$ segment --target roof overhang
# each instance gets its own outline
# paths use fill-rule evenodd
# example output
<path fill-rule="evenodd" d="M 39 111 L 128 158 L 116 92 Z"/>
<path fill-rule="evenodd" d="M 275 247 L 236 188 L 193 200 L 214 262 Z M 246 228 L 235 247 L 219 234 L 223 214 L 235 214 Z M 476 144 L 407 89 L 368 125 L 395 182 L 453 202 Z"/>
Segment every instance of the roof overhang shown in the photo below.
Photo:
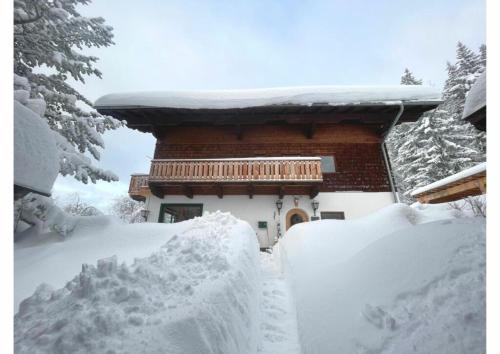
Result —
<path fill-rule="evenodd" d="M 310 106 L 298 105 L 277 105 L 242 108 L 220 109 L 200 109 L 124 106 L 115 107 L 109 106 L 96 107 L 99 113 L 112 116 L 118 119 L 126 121 L 129 127 L 144 132 L 154 132 L 154 128 L 184 125 L 239 125 L 264 124 L 282 122 L 290 124 L 311 124 L 342 123 L 365 124 L 377 126 L 381 133 L 385 132 L 400 109 L 400 102 L 392 104 L 372 103 L 332 106 L 324 104 L 314 104 Z M 404 102 L 404 111 L 398 123 L 409 122 L 415 122 L 425 112 L 437 107 L 442 101 Z"/>
<path fill-rule="evenodd" d="M 102 114 L 109 115 L 127 122 L 129 127 L 144 132 L 154 132 L 157 128 L 181 125 L 241 125 L 277 123 L 300 124 L 350 123 L 374 125 L 381 133 L 386 132 L 403 103 L 404 111 L 399 122 L 415 122 L 422 113 L 435 108 L 441 103 L 440 94 L 434 88 L 422 86 L 403 86 L 322 86 L 240 90 L 198 91 L 177 91 L 113 94 L 106 95 L 96 101 L 95 108 Z"/>

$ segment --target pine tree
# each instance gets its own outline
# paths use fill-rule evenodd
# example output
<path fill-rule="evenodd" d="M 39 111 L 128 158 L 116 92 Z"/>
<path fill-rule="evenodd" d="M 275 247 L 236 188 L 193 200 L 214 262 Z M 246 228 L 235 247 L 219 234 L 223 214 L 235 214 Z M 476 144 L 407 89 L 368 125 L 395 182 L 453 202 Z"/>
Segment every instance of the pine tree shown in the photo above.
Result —
<path fill-rule="evenodd" d="M 409 188 L 406 179 L 406 174 L 404 169 L 398 168 L 407 159 L 406 154 L 401 155 L 403 145 L 407 144 L 409 138 L 408 134 L 413 127 L 413 123 L 402 123 L 395 126 L 387 138 L 387 143 L 390 160 L 392 161 L 393 174 L 396 186 L 399 192 L 407 190 Z M 421 85 L 422 81 L 415 78 L 411 71 L 406 67 L 400 81 L 402 85 Z M 409 201 L 405 196 L 400 193 L 400 195 L 404 201 Z"/>
<path fill-rule="evenodd" d="M 77 180 L 87 183 L 89 179 L 94 183 L 98 180 L 112 181 L 119 179 L 112 172 L 103 170 L 93 165 L 92 160 L 86 155 L 87 151 L 96 160 L 100 159 L 99 147 L 104 148 L 102 134 L 107 130 L 119 128 L 123 124 L 111 117 L 101 115 L 93 110 L 84 110 L 82 106 L 91 106 L 91 102 L 66 82 L 69 77 L 84 83 L 86 75 L 101 77 L 101 72 L 93 66 L 99 58 L 82 54 L 83 48 L 107 46 L 112 45 L 112 28 L 106 25 L 102 17 L 91 18 L 83 17 L 77 11 L 77 5 L 87 5 L 89 0 L 14 0 L 14 53 L 15 95 L 21 103 L 27 104 L 29 98 L 31 103 L 38 101 L 43 109 L 39 110 L 55 132 L 60 158 L 60 174 L 65 175 L 73 175 Z"/>
<path fill-rule="evenodd" d="M 422 85 L 422 80 L 417 80 L 409 70 L 410 69 L 406 68 L 405 69 L 403 76 L 401 78 L 401 82 L 400 80 L 401 85 Z"/>
<path fill-rule="evenodd" d="M 479 56 L 460 42 L 457 45 L 456 64 L 447 63 L 448 78 L 445 83 L 443 93 L 443 102 L 436 110 L 426 113 L 414 124 L 401 125 L 390 137 L 390 154 L 399 191 L 403 194 L 403 200 L 410 202 L 409 193 L 416 188 L 424 186 L 470 167 L 485 160 L 485 134 L 477 130 L 470 124 L 462 120 L 462 113 L 466 95 L 477 78 L 485 70 L 486 56 L 486 46 L 481 46 Z M 400 82 L 411 84 L 422 81 L 415 79 L 407 68 Z"/>

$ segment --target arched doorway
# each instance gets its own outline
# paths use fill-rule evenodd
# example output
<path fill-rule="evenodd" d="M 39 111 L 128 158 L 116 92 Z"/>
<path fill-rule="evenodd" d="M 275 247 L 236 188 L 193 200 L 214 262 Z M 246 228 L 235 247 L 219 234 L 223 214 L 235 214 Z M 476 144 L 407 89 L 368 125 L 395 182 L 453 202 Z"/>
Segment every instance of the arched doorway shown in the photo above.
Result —
<path fill-rule="evenodd" d="M 286 230 L 287 230 L 293 225 L 298 223 L 305 222 L 309 221 L 309 217 L 305 211 L 301 209 L 297 208 L 295 208 L 289 210 L 286 215 Z"/>

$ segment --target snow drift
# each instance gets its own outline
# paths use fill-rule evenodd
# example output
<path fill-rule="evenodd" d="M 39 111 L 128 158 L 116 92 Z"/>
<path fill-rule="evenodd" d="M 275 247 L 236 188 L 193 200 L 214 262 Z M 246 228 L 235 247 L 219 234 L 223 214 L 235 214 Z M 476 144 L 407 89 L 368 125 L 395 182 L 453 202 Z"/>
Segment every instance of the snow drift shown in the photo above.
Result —
<path fill-rule="evenodd" d="M 258 311 L 260 290 L 258 286 L 258 245 L 253 231 L 247 223 L 238 220 L 228 214 L 216 213 L 179 224 L 172 231 L 164 226 L 163 245 L 149 256 L 136 259 L 133 264 L 119 263 L 116 254 L 98 261 L 96 266 L 84 264 L 80 274 L 62 288 L 55 290 L 47 284 L 40 285 L 34 294 L 22 302 L 15 317 L 15 350 L 19 353 L 145 352 L 180 353 L 250 353 L 256 351 L 258 336 Z M 94 238 L 85 242 L 98 244 L 102 239 Z M 112 239 L 116 228 L 106 230 Z M 145 225 L 138 225 L 137 232 Z M 152 243 L 157 244 L 158 237 Z"/>
<path fill-rule="evenodd" d="M 302 353 L 485 353 L 485 218 L 453 218 L 459 214 L 445 205 L 436 205 L 429 209 L 417 205 L 418 209 L 402 205 L 393 205 L 364 218 L 348 221 L 328 220 L 296 225 L 289 230 L 279 248 L 296 303 Z"/>

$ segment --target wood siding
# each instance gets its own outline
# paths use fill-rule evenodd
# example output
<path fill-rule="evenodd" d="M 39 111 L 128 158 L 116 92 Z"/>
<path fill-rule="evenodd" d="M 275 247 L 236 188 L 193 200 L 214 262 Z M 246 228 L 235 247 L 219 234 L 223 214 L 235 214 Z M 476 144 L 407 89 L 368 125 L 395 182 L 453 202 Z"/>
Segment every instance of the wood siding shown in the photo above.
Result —
<path fill-rule="evenodd" d="M 361 125 L 343 124 L 320 125 L 314 126 L 284 125 L 245 126 L 240 128 L 236 126 L 206 126 L 188 127 L 179 126 L 169 128 L 157 142 L 155 152 L 155 159 L 202 159 L 264 157 L 299 156 L 334 156 L 336 173 L 323 174 L 323 182 L 320 186 L 320 192 L 347 191 L 388 192 L 390 188 L 386 169 L 383 160 L 380 144 L 380 138 L 373 128 Z"/>

